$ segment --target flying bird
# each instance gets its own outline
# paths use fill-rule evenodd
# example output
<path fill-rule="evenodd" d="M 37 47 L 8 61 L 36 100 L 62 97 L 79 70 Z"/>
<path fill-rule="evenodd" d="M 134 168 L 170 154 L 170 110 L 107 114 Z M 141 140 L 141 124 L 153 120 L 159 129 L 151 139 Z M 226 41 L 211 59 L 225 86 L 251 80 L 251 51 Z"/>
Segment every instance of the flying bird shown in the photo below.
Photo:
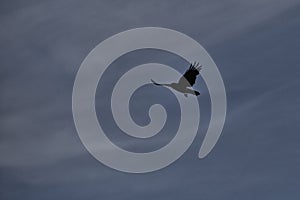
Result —
<path fill-rule="evenodd" d="M 179 92 L 183 93 L 185 97 L 187 97 L 189 93 L 190 94 L 198 96 L 201 93 L 188 87 L 192 87 L 195 83 L 196 78 L 199 74 L 200 69 L 201 71 L 202 66 L 195 62 L 194 64 L 191 63 L 189 68 L 179 80 L 177 83 L 164 84 L 158 83 L 151 79 L 152 83 L 158 86 L 162 86 L 169 87 Z"/>

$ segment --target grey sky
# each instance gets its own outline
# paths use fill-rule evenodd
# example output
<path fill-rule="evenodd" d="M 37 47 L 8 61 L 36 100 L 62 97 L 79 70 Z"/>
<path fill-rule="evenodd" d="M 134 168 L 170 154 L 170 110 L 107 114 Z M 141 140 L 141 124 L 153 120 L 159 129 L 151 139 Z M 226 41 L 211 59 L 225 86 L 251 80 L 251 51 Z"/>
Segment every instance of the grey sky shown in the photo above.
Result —
<path fill-rule="evenodd" d="M 298 169 L 300 162 L 299 136 L 300 122 L 299 68 L 300 38 L 300 2 L 296 0 L 212 1 L 93 1 L 18 1 L 9 0 L 0 2 L 0 71 L 0 112 L 0 199 L 7 199 L 163 199 L 229 199 L 262 199 L 266 200 L 299 199 L 300 174 Z M 90 155 L 81 143 L 74 126 L 71 107 L 72 88 L 76 73 L 85 56 L 100 42 L 112 35 L 125 30 L 145 26 L 154 26 L 170 28 L 187 34 L 204 46 L 216 63 L 223 77 L 228 99 L 228 113 L 224 129 L 219 141 L 209 156 L 202 160 L 198 159 L 197 155 L 207 127 L 210 113 L 209 106 L 209 96 L 203 80 L 199 79 L 194 87 L 201 91 L 200 101 L 201 115 L 200 129 L 194 142 L 188 151 L 177 161 L 165 169 L 152 173 L 139 175 L 122 173 L 111 169 L 101 164 Z M 145 151 L 161 147 L 171 139 L 178 120 L 178 109 L 175 97 L 163 89 L 159 89 L 149 85 L 139 90 L 132 99 L 131 113 L 138 124 L 146 124 L 148 107 L 155 102 L 161 102 L 171 113 L 163 132 L 147 141 L 136 140 L 125 136 L 116 126 L 107 108 L 110 88 L 122 73 L 134 66 L 149 62 L 158 62 L 169 65 L 184 73 L 187 62 L 171 54 L 152 50 L 129 53 L 114 62 L 102 82 L 104 86 L 97 91 L 97 111 L 106 113 L 105 118 L 100 120 L 107 130 L 111 130 L 110 138 L 121 147 L 134 151 Z"/>

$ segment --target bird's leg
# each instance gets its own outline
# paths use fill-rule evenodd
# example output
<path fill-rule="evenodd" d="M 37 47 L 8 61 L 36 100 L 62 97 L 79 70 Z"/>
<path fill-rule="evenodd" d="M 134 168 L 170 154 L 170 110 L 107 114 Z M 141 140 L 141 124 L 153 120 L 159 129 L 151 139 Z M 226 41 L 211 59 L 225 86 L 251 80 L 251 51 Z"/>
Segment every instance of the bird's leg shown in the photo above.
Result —
<path fill-rule="evenodd" d="M 154 85 L 161 86 L 165 86 L 170 87 L 171 84 L 159 83 L 158 83 L 151 79 L 151 80 Z"/>

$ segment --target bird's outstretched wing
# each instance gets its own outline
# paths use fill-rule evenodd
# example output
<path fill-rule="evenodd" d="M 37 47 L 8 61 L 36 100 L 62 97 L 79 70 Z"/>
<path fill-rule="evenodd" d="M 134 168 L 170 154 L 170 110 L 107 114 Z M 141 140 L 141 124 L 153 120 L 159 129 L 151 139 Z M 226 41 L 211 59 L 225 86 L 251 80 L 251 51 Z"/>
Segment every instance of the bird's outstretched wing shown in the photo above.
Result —
<path fill-rule="evenodd" d="M 199 65 L 199 63 L 195 63 L 193 64 L 191 63 L 189 68 L 181 78 L 180 77 L 179 84 L 183 86 L 184 84 L 187 88 L 189 86 L 193 86 L 195 83 L 195 81 L 198 74 L 199 76 L 199 72 L 201 69 L 202 65 Z M 189 82 L 189 85 L 188 84 Z"/>

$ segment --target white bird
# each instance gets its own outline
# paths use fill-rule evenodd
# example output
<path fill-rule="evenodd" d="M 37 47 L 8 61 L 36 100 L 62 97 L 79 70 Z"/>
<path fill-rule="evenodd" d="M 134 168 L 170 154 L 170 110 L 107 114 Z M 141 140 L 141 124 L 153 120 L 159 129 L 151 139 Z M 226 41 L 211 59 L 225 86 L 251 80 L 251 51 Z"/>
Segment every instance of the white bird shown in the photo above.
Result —
<path fill-rule="evenodd" d="M 187 97 L 187 94 L 190 94 L 198 96 L 201 93 L 188 87 L 192 87 L 195 83 L 196 78 L 199 74 L 200 69 L 201 71 L 202 66 L 195 62 L 194 64 L 191 63 L 189 68 L 179 80 L 177 83 L 163 84 L 158 83 L 151 79 L 152 83 L 158 86 L 164 86 L 169 87 L 184 94 L 185 97 Z"/>

